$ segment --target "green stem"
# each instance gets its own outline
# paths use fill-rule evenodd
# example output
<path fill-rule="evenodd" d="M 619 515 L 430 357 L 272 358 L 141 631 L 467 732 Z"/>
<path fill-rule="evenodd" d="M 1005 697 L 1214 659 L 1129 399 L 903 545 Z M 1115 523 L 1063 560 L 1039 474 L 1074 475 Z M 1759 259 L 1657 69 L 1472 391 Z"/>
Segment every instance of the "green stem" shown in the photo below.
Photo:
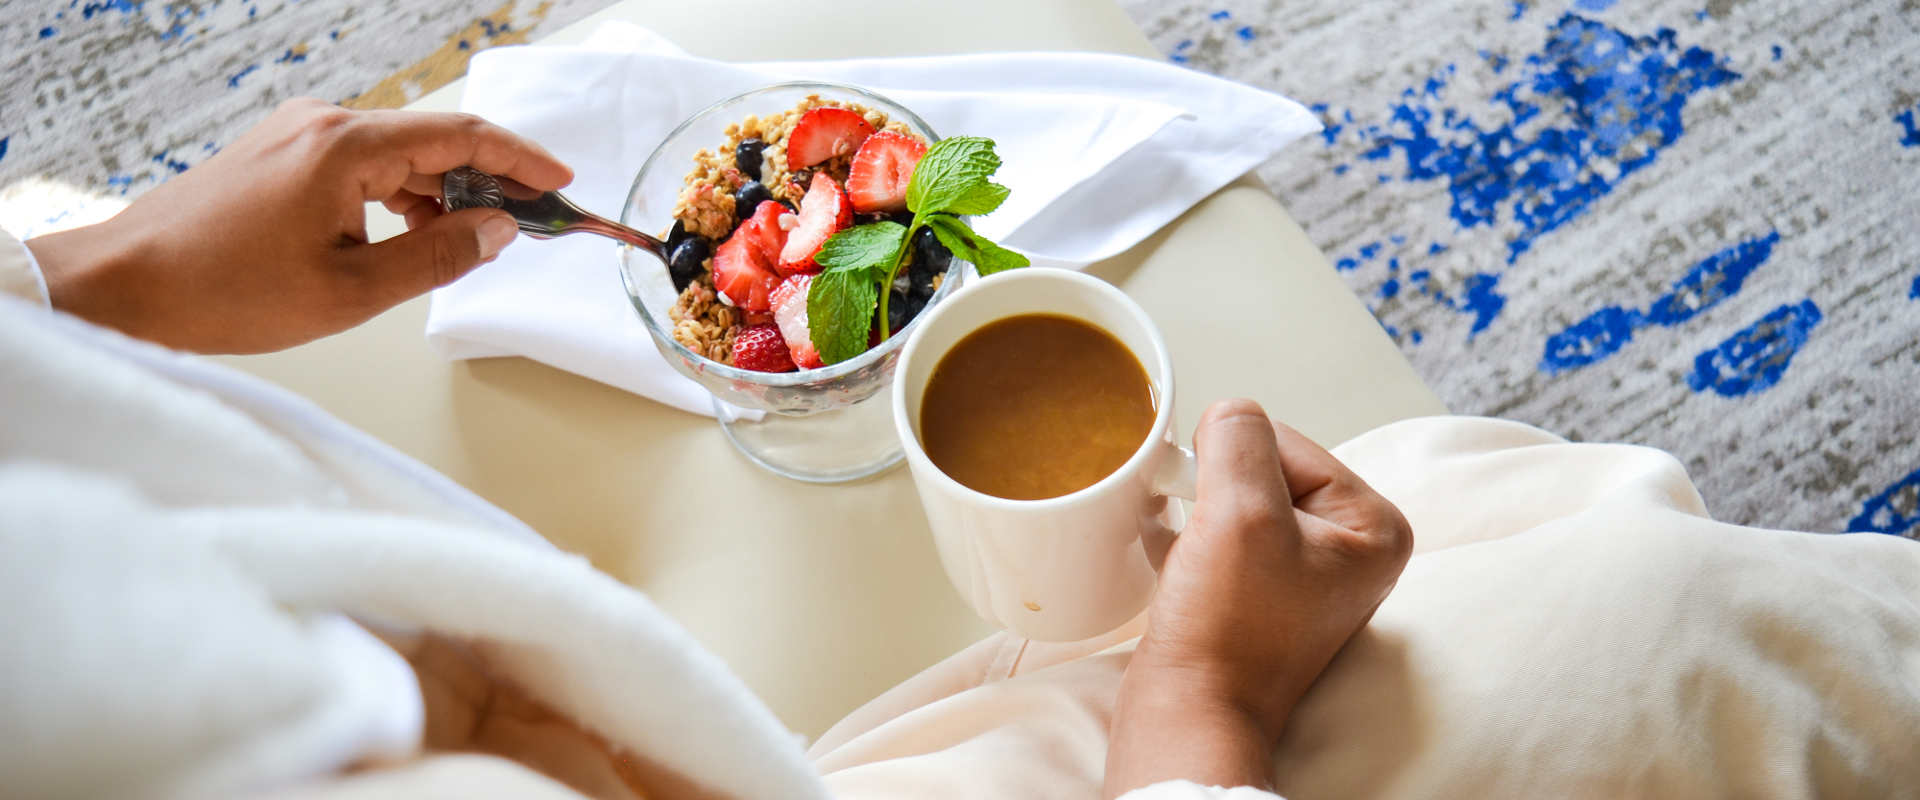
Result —
<path fill-rule="evenodd" d="M 891 294 L 891 288 L 897 278 L 897 274 L 912 249 L 913 236 L 921 226 L 921 220 L 917 214 L 913 224 L 909 227 L 898 252 L 893 256 L 892 265 L 880 287 L 880 294 L 877 311 L 877 321 L 880 342 L 886 342 L 890 336 L 889 313 L 889 302 Z"/>

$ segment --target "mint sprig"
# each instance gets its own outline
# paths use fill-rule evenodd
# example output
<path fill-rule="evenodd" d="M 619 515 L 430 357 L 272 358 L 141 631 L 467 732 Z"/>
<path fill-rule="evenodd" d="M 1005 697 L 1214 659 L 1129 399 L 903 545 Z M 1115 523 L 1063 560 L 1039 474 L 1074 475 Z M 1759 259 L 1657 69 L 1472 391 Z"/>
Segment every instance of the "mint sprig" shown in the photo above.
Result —
<path fill-rule="evenodd" d="M 828 240 L 814 259 L 825 269 L 810 285 L 808 302 L 809 334 L 824 363 L 832 364 L 852 358 L 867 350 L 868 333 L 877 323 L 882 342 L 890 335 L 887 319 L 891 288 L 908 255 L 914 236 L 923 228 L 931 228 L 933 235 L 956 256 L 973 263 L 983 276 L 1030 264 L 1029 259 L 974 232 L 959 215 L 984 215 L 1000 207 L 1010 190 L 990 180 L 1001 164 L 992 140 L 980 137 L 954 137 L 935 143 L 915 166 L 905 199 L 914 216 L 910 226 L 887 221 L 864 224 L 841 231 Z"/>

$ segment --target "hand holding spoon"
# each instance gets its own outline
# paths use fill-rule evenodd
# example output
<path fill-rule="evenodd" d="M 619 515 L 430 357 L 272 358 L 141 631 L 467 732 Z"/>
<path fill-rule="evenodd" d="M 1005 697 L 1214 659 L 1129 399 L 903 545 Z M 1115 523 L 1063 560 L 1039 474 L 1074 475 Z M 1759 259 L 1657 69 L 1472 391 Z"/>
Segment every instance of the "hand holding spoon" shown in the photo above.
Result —
<path fill-rule="evenodd" d="M 535 238 L 545 239 L 581 232 L 601 235 L 649 252 L 664 263 L 670 258 L 665 242 L 648 234 L 585 211 L 557 192 L 539 192 L 511 180 L 481 172 L 470 167 L 457 167 L 443 176 L 442 203 L 448 212 L 472 208 L 496 208 L 506 211 L 517 221 L 519 230 Z"/>

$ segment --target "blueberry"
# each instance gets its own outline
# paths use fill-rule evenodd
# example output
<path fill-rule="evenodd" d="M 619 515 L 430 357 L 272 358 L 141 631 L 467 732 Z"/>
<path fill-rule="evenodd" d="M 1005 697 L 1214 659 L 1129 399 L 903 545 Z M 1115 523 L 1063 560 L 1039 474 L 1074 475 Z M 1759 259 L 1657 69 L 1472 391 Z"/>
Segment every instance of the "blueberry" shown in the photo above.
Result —
<path fill-rule="evenodd" d="M 934 293 L 933 280 L 935 276 L 945 273 L 951 265 L 952 254 L 933 234 L 931 228 L 924 228 L 915 234 L 908 272 L 910 280 L 909 296 L 917 297 L 923 302 Z"/>
<path fill-rule="evenodd" d="M 793 203 L 783 199 L 784 200 L 777 200 L 778 203 L 787 209 L 787 212 L 797 214 L 798 210 Z"/>
<path fill-rule="evenodd" d="M 763 152 L 766 146 L 764 142 L 757 138 L 749 138 L 741 141 L 736 148 L 735 155 L 736 167 L 743 173 L 753 179 L 758 180 L 762 174 Z"/>
<path fill-rule="evenodd" d="M 888 322 L 890 334 L 898 331 L 905 326 L 906 318 L 906 306 L 908 302 L 906 295 L 896 291 L 891 293 L 888 303 Z"/>
<path fill-rule="evenodd" d="M 904 211 L 895 213 L 884 217 L 904 227 L 910 227 L 913 220 L 913 213 L 909 211 Z"/>
<path fill-rule="evenodd" d="M 736 216 L 743 219 L 752 215 L 759 206 L 761 202 L 773 199 L 770 190 L 758 181 L 748 181 L 737 190 L 734 196 L 735 202 Z"/>
<path fill-rule="evenodd" d="M 712 248 L 710 241 L 700 236 L 690 236 L 672 249 L 668 264 L 668 270 L 676 291 L 682 291 L 705 271 L 704 262 L 711 256 Z"/>
<path fill-rule="evenodd" d="M 891 294 L 888 307 L 888 322 L 891 333 L 898 332 L 913 320 L 926 306 L 928 298 L 896 291 Z"/>
<path fill-rule="evenodd" d="M 666 239 L 667 249 L 670 253 L 690 236 L 683 222 L 676 219 Z"/>

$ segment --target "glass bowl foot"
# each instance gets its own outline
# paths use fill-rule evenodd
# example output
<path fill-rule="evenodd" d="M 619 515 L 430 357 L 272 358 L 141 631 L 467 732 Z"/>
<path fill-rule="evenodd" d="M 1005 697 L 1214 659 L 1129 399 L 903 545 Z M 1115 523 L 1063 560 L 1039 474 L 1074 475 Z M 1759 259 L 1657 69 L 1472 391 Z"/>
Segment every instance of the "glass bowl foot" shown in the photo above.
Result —
<path fill-rule="evenodd" d="M 731 444 L 754 463 L 778 475 L 803 482 L 829 484 L 852 482 L 882 473 L 903 461 L 903 452 L 893 427 L 891 393 L 882 389 L 866 400 L 841 409 L 802 416 L 767 413 L 757 420 L 736 416 L 733 410 L 714 400 L 715 415 Z"/>

